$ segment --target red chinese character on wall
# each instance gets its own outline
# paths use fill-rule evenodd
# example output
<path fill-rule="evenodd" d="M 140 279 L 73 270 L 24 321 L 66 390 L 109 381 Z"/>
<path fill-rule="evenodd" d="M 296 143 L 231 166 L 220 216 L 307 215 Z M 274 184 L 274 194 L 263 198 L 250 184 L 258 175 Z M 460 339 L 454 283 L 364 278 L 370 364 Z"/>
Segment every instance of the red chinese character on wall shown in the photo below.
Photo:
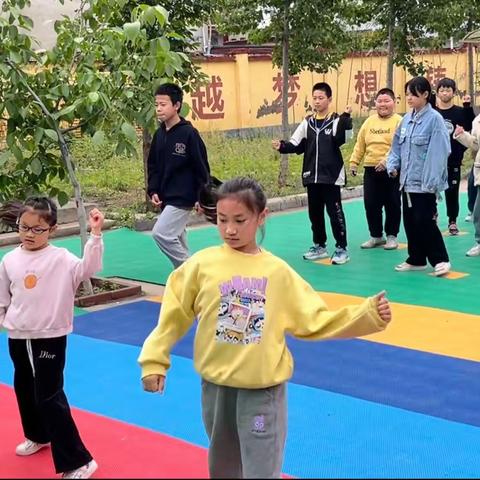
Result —
<path fill-rule="evenodd" d="M 365 107 L 370 107 L 374 96 L 377 91 L 378 87 L 377 80 L 377 71 L 357 71 L 357 73 L 354 77 L 356 81 L 355 86 L 356 96 L 355 103 L 359 104 Z"/>
<path fill-rule="evenodd" d="M 288 77 L 288 102 L 287 104 L 289 108 L 294 104 L 297 98 L 297 92 L 295 91 L 300 89 L 299 80 L 299 75 L 294 75 Z M 281 73 L 277 73 L 277 76 L 272 78 L 274 83 L 272 89 L 279 92 L 277 97 L 273 103 L 276 104 L 281 104 L 282 100 L 282 86 L 283 78 Z"/>
<path fill-rule="evenodd" d="M 446 77 L 446 73 L 447 71 L 445 67 L 441 67 L 440 66 L 436 67 L 429 67 L 426 73 L 426 76 L 432 87 L 435 88 L 441 79 Z"/>
<path fill-rule="evenodd" d="M 205 119 L 209 120 L 214 119 L 223 119 L 225 103 L 222 97 L 222 91 L 223 83 L 220 76 L 213 75 L 211 79 L 210 83 L 204 87 L 201 87 L 191 94 L 192 99 L 193 119 Z"/>

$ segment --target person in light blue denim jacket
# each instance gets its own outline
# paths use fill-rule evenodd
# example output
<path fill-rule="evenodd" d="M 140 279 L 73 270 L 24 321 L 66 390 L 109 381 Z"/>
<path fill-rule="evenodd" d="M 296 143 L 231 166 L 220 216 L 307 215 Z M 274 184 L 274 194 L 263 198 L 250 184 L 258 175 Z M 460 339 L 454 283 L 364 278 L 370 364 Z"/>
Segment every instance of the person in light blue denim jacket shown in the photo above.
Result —
<path fill-rule="evenodd" d="M 447 274 L 451 267 L 442 235 L 437 224 L 437 196 L 448 188 L 448 176 L 447 161 L 451 150 L 449 134 L 441 115 L 431 107 L 429 100 L 431 93 L 431 86 L 425 77 L 415 77 L 405 84 L 407 103 L 413 110 L 405 115 L 396 131 L 387 161 L 387 173 L 393 177 L 400 175 L 400 188 L 402 192 L 403 218 L 408 244 L 408 259 L 395 267 L 397 271 L 425 270 L 428 262 L 434 267 L 434 275 L 439 276 Z"/>

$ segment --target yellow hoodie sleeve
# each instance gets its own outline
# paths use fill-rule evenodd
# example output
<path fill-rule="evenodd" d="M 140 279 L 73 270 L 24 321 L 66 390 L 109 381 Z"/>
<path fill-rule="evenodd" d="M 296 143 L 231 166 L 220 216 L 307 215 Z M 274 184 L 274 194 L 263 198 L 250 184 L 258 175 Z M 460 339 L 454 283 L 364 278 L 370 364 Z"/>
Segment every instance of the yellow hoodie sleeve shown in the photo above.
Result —
<path fill-rule="evenodd" d="M 365 126 L 366 120 L 361 127 L 358 133 L 357 138 L 352 154 L 350 158 L 350 167 L 359 165 L 363 159 L 366 151 L 366 147 L 365 134 L 366 130 Z"/>
<path fill-rule="evenodd" d="M 305 280 L 292 270 L 289 275 L 288 282 L 285 286 L 285 291 L 288 299 L 285 303 L 287 327 L 287 331 L 296 337 L 311 340 L 338 338 L 351 338 L 371 334 L 385 329 L 388 323 L 381 319 L 377 311 L 374 297 L 370 297 L 360 304 L 355 306 L 347 306 L 337 310 L 329 311 L 325 303 L 318 294 Z"/>
<path fill-rule="evenodd" d="M 151 374 L 164 375 L 170 366 L 170 353 L 175 343 L 183 337 L 192 325 L 195 316 L 194 305 L 198 291 L 197 272 L 197 264 L 190 260 L 171 273 L 167 281 L 158 323 L 157 325 L 144 342 L 138 361 L 142 369 L 142 378 Z"/>

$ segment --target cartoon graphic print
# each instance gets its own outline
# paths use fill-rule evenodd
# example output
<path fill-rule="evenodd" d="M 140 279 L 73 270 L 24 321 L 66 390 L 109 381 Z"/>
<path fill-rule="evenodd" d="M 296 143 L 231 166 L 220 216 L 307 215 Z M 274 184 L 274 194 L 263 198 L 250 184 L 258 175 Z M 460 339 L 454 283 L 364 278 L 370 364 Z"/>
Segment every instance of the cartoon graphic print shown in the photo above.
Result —
<path fill-rule="evenodd" d="M 265 321 L 265 294 L 267 282 L 267 278 L 247 278 L 236 276 L 229 281 L 222 283 L 220 287 L 221 299 L 219 309 L 216 333 L 216 340 L 221 342 L 246 345 L 252 343 L 260 343 Z"/>

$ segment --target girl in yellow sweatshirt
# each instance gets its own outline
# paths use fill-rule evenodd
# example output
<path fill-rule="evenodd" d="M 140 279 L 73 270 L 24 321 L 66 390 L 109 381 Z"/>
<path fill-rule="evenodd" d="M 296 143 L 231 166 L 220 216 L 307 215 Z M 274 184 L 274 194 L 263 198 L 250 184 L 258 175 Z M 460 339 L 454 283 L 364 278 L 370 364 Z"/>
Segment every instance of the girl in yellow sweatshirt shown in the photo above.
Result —
<path fill-rule="evenodd" d="M 196 316 L 198 323 L 194 344 L 194 365 L 202 378 L 202 400 L 203 420 L 209 439 L 209 469 L 211 478 L 280 478 L 286 434 L 286 382 L 293 374 L 293 358 L 286 344 L 286 335 L 313 340 L 362 336 L 384 329 L 392 318 L 385 291 L 366 299 L 362 304 L 331 311 L 312 287 L 285 262 L 257 245 L 256 234 L 258 229 L 263 229 L 267 212 L 265 195 L 256 181 L 249 178 L 236 178 L 225 183 L 219 188 L 217 204 L 218 226 L 224 244 L 199 251 L 171 274 L 167 281 L 163 303 L 158 324 L 145 341 L 139 358 L 144 389 L 150 392 L 163 392 L 166 372 L 170 366 L 170 352 L 176 342 L 188 331 Z"/>

